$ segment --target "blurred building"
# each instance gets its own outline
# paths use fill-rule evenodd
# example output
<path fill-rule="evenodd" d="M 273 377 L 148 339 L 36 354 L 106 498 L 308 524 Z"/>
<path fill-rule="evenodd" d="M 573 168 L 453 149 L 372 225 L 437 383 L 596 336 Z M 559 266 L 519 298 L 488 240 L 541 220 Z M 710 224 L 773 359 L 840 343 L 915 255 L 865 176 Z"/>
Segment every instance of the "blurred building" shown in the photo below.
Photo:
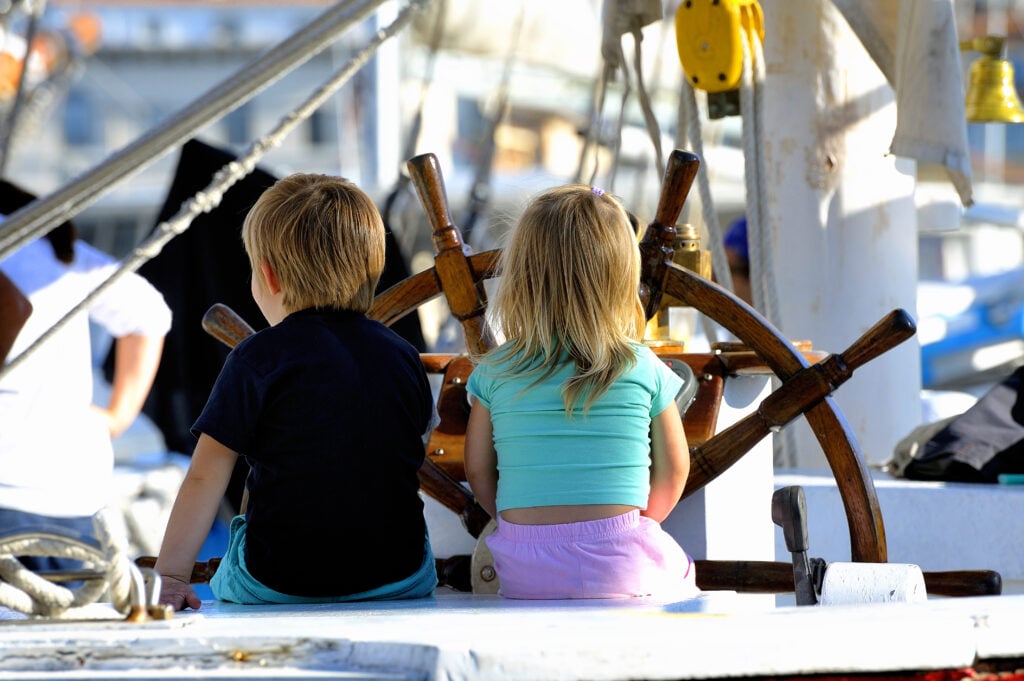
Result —
<path fill-rule="evenodd" d="M 249 62 L 315 18 L 330 2 L 293 2 L 285 6 L 257 3 L 58 2 L 52 4 L 36 30 L 64 34 L 73 20 L 86 11 L 100 32 L 95 52 L 80 55 L 45 88 L 26 89 L 16 117 L 5 169 L 7 177 L 43 195 L 97 164 L 231 76 Z M 363 153 L 375 122 L 374 63 L 346 84 L 344 92 L 328 101 L 287 138 L 287 143 L 267 154 L 265 166 L 281 173 L 297 169 L 345 174 L 357 178 L 375 173 L 376 154 Z M 239 153 L 271 129 L 347 60 L 371 26 L 350 31 L 344 38 L 221 119 L 195 132 L 203 141 Z M 141 229 L 148 230 L 165 194 L 177 154 L 172 150 L 85 210 L 75 221 L 101 246 L 121 255 Z M 10 11 L 6 28 L 10 36 L 24 35 L 28 18 Z"/>
<path fill-rule="evenodd" d="M 286 140 L 282 146 L 269 152 L 260 165 L 277 174 L 300 170 L 339 173 L 352 178 L 384 201 L 396 182 L 406 155 L 430 151 L 439 155 L 456 219 L 470 212 L 471 189 L 486 178 L 488 210 L 504 226 L 529 192 L 574 178 L 582 167 L 583 136 L 592 124 L 595 82 L 600 72 L 600 0 L 567 0 L 556 7 L 534 0 L 486 8 L 472 2 L 449 0 L 435 3 Z M 43 195 L 97 164 L 220 83 L 335 4 L 326 0 L 298 2 L 177 2 L 53 0 L 38 30 L 67 35 L 73 23 L 88 16 L 98 37 L 88 54 L 80 53 L 64 74 L 23 102 L 9 146 L 5 175 Z M 592 168 L 583 177 L 619 193 L 642 219 L 652 218 L 661 179 L 636 98 L 637 82 L 610 84 Z M 374 25 L 369 21 L 223 118 L 196 133 L 204 141 L 239 153 L 267 132 L 365 44 Z M 84 210 L 77 220 L 100 246 L 119 254 L 133 243 L 131 234 L 151 227 L 173 169 L 176 154 L 170 152 Z M 675 142 L 680 68 L 667 24 L 645 27 L 644 65 L 666 155 Z M 742 211 L 742 156 L 735 146 L 708 144 L 706 161 L 720 186 L 725 221 Z M 27 16 L 14 3 L 5 26 L 11 40 L 26 33 Z M 738 141 L 739 119 L 709 125 L 708 135 Z M 411 140 L 410 130 L 419 116 L 421 133 Z M 373 19 L 385 25 L 390 19 L 386 9 Z M 435 35 L 441 5 L 448 7 Z M 429 252 L 429 238 L 414 238 Z M 418 213 L 415 199 L 406 210 Z M 566 41 L 565 26 L 574 27 Z"/>

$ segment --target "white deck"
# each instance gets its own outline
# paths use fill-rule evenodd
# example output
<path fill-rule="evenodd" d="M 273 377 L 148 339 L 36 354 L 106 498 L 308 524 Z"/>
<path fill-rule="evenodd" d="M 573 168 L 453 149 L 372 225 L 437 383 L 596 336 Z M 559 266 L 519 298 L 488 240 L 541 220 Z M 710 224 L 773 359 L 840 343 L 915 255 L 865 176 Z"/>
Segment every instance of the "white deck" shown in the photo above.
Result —
<path fill-rule="evenodd" d="M 677 605 L 640 601 L 519 602 L 440 589 L 435 598 L 416 602 L 301 606 L 240 606 L 207 600 L 200 611 L 180 613 L 168 622 L 36 622 L 0 610 L 0 679 L 290 679 L 313 678 L 376 679 L 700 679 L 818 674 L 897 673 L 939 669 L 986 669 L 986 661 L 1001 660 L 1002 668 L 1024 669 L 1024 595 L 932 600 L 922 603 L 821 607 L 772 606 L 772 597 L 719 592 Z M 1024 554 L 1019 550 L 1024 531 L 1024 487 L 906 482 L 874 476 L 885 521 L 890 561 L 919 564 L 925 570 L 992 569 L 1002 572 L 1008 594 L 1024 594 Z M 763 456 L 748 456 L 726 475 L 746 478 L 765 488 L 737 493 L 736 480 L 718 479 L 713 489 L 727 491 L 728 514 L 714 507 L 720 501 L 710 492 L 683 508 L 677 533 L 702 527 L 705 534 L 681 536 L 680 541 L 697 558 L 789 559 L 779 530 L 770 524 L 768 498 L 773 488 L 801 484 L 807 496 L 811 555 L 832 562 L 850 559 L 845 517 L 832 476 L 822 472 L 772 471 L 770 451 Z M 428 499 L 427 516 L 437 556 L 472 552 L 475 543 L 452 513 Z M 754 392 L 737 407 L 758 401 Z"/>
<path fill-rule="evenodd" d="M 914 604 L 762 608 L 760 602 L 731 592 L 709 593 L 693 601 L 666 605 L 640 601 L 526 602 L 440 590 L 435 598 L 412 602 L 348 604 L 324 606 L 242 606 L 206 601 L 200 611 L 179 613 L 170 621 L 149 623 L 0 621 L 0 677 L 7 679 L 208 679 L 212 678 L 477 679 L 699 679 L 762 675 L 783 676 L 819 673 L 907 672 L 917 670 L 984 668 L 985 659 L 1018 658 L 1024 668 L 1024 596 L 936 599 Z"/>

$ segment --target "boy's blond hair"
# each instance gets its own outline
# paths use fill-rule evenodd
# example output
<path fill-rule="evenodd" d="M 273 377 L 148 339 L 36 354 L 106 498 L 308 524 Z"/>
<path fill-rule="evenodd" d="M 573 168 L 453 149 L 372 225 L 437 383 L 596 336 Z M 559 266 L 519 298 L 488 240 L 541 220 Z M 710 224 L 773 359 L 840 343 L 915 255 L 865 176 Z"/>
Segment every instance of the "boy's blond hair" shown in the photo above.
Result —
<path fill-rule="evenodd" d="M 290 311 L 312 308 L 336 308 L 365 313 L 372 304 L 376 287 L 384 265 L 385 233 L 380 213 L 366 193 L 346 179 L 329 175 L 296 173 L 281 179 L 262 194 L 249 212 L 243 224 L 242 237 L 254 274 L 259 272 L 261 260 L 269 263 L 277 275 L 283 294 L 283 305 Z"/>
<path fill-rule="evenodd" d="M 570 185 L 548 190 L 533 200 L 523 213 L 502 255 L 501 276 L 491 309 L 499 326 L 511 343 L 495 360 L 516 357 L 512 371 L 537 374 L 539 383 L 567 360 L 576 364 L 575 373 L 563 389 L 567 414 L 581 401 L 585 412 L 635 360 L 634 343 L 641 339 L 645 328 L 644 312 L 639 299 L 640 256 L 635 234 L 627 212 L 617 200 L 600 190 L 581 185 Z"/>

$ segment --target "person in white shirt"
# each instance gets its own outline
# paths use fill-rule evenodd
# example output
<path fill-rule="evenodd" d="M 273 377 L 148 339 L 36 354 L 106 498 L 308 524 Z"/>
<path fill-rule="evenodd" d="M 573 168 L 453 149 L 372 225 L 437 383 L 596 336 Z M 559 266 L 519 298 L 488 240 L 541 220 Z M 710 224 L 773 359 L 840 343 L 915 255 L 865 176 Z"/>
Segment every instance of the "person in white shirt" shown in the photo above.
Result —
<path fill-rule="evenodd" d="M 16 338 L 6 362 L 18 361 L 0 376 L 0 535 L 18 531 L 47 530 L 95 540 L 91 517 L 111 501 L 114 459 L 111 439 L 129 427 L 141 410 L 160 363 L 164 338 L 171 325 L 171 312 L 161 293 L 138 274 L 127 273 L 106 290 L 84 311 L 71 318 L 60 330 L 22 360 L 17 358 L 119 267 L 115 259 L 76 237 L 74 224 L 66 222 L 0 260 L 0 270 L 30 300 L 33 310 Z M 97 323 L 115 339 L 115 363 L 109 402 L 105 405 L 93 405 L 93 368 L 89 322 Z M 8 214 L 35 198 L 9 183 L 0 182 L 0 212 Z M 22 557 L 22 561 L 32 570 L 69 569 L 77 564 L 57 557 Z"/>

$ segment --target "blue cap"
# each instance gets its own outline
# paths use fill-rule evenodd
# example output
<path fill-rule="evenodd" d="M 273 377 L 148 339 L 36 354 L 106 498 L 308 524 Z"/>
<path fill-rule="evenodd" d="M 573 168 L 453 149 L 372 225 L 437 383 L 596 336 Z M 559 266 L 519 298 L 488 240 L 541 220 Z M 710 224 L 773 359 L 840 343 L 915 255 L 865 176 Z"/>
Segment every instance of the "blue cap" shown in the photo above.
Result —
<path fill-rule="evenodd" d="M 732 222 L 727 230 L 724 239 L 724 246 L 736 252 L 745 260 L 749 260 L 749 252 L 747 234 L 747 220 L 744 214 Z"/>

